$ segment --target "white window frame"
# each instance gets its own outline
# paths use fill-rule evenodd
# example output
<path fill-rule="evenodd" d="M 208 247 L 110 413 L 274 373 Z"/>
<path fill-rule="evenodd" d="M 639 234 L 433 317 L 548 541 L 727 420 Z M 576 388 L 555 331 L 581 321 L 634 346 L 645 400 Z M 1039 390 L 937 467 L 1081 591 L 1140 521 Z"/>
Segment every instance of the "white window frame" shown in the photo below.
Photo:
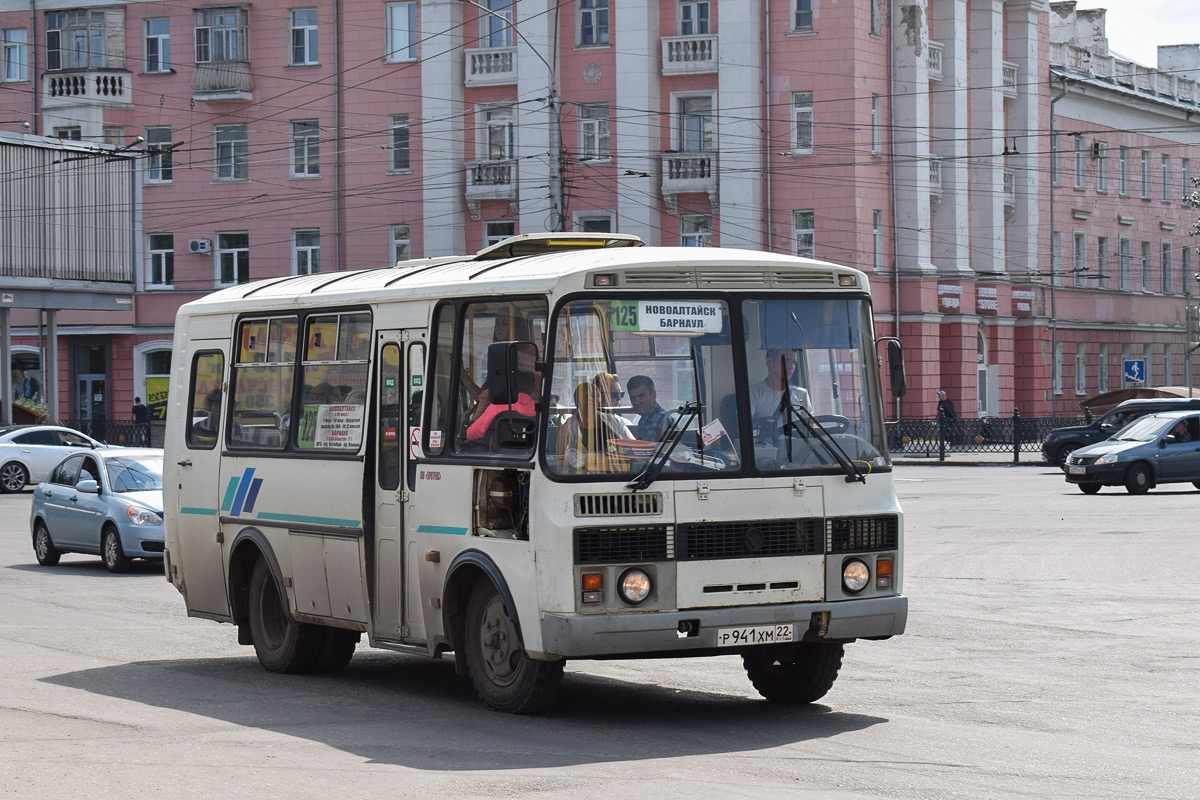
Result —
<path fill-rule="evenodd" d="M 479 4 L 485 8 L 479 8 L 480 40 L 479 46 L 491 48 L 515 46 L 515 33 L 514 16 L 516 0 L 484 0 Z"/>
<path fill-rule="evenodd" d="M 610 42 L 610 24 L 611 16 L 609 0 L 577 0 L 577 23 L 576 28 L 578 45 L 584 47 L 608 46 Z"/>
<path fill-rule="evenodd" d="M 1161 171 L 1160 179 L 1162 184 L 1161 189 L 1161 200 L 1168 203 L 1172 200 L 1170 195 L 1171 189 L 1170 156 L 1163 153 L 1161 157 L 1161 163 L 1160 167 Z"/>
<path fill-rule="evenodd" d="M 491 220 L 484 222 L 484 246 L 488 247 L 516 234 L 516 225 L 514 220 Z M 501 230 L 506 227 L 508 230 Z"/>
<path fill-rule="evenodd" d="M 1056 286 L 1062 285 L 1061 264 L 1061 233 L 1057 231 L 1053 231 L 1051 235 L 1051 252 L 1050 256 L 1051 266 L 1051 274 L 1052 284 Z"/>
<path fill-rule="evenodd" d="M 880 271 L 883 267 L 883 211 L 879 209 L 875 209 L 872 213 L 872 266 L 875 271 Z"/>
<path fill-rule="evenodd" d="M 813 106 L 814 95 L 812 91 L 792 92 L 791 103 L 791 151 L 793 155 L 812 155 L 814 151 L 814 122 L 815 114 Z M 807 145 L 803 142 L 807 138 Z"/>
<path fill-rule="evenodd" d="M 1119 176 L 1120 180 L 1119 195 L 1128 197 L 1130 194 L 1130 162 L 1129 158 L 1130 152 L 1128 147 L 1120 147 L 1119 152 Z"/>
<path fill-rule="evenodd" d="M 248 126 L 242 122 L 233 124 L 217 124 L 214 129 L 214 182 L 239 182 L 249 180 L 248 135 Z M 240 130 L 241 136 L 237 136 Z"/>
<path fill-rule="evenodd" d="M 672 137 L 676 150 L 687 153 L 716 153 L 717 144 L 715 123 L 716 115 L 716 97 L 714 92 L 685 92 L 671 95 L 674 112 L 671 117 Z M 700 148 L 689 147 L 691 124 L 687 121 L 696 118 L 700 126 L 698 133 L 700 138 Z M 699 110 L 684 109 L 691 100 L 707 101 L 708 106 L 707 114 Z"/>
<path fill-rule="evenodd" d="M 883 21 L 884 13 L 884 4 L 883 0 L 869 0 L 870 4 L 870 26 L 869 33 L 873 36 L 882 36 Z"/>
<path fill-rule="evenodd" d="M 408 114 L 398 114 L 389 116 L 389 172 L 396 174 L 404 174 L 411 173 L 411 132 Z"/>
<path fill-rule="evenodd" d="M 1118 275 L 1119 279 L 1119 289 L 1127 291 L 1132 291 L 1133 286 L 1132 265 L 1132 237 L 1124 235 L 1119 237 L 1119 247 L 1118 251 L 1119 257 Z"/>
<path fill-rule="evenodd" d="M 590 210 L 573 213 L 573 230 L 577 232 L 600 232 L 611 233 L 616 232 L 616 215 L 614 211 L 606 210 Z M 590 222 L 604 222 L 603 230 L 587 227 Z"/>
<path fill-rule="evenodd" d="M 106 54 L 107 22 L 105 10 L 76 10 L 47 12 L 45 16 L 46 71 L 103 68 L 107 66 Z"/>
<path fill-rule="evenodd" d="M 1108 343 L 1100 343 L 1099 348 L 1098 381 L 1098 393 L 1104 393 L 1109 391 L 1109 347 Z"/>
<path fill-rule="evenodd" d="M 385 42 L 383 63 L 395 63 L 413 61 L 417 59 L 416 47 L 418 34 L 417 19 L 417 2 L 406 1 L 386 3 L 384 7 L 385 11 L 384 30 Z"/>
<path fill-rule="evenodd" d="M 196 63 L 249 62 L 248 29 L 248 15 L 245 7 L 227 6 L 228 7 L 195 9 L 194 14 L 194 55 Z"/>
<path fill-rule="evenodd" d="M 29 80 L 28 71 L 29 59 L 28 30 L 24 28 L 3 29 L 3 72 L 0 76 L 0 82 L 25 82 Z"/>
<path fill-rule="evenodd" d="M 871 101 L 871 155 L 874 157 L 882 157 L 882 97 L 878 94 L 872 94 Z"/>
<path fill-rule="evenodd" d="M 289 24 L 289 65 L 294 66 L 310 66 L 319 64 L 319 55 L 318 36 L 319 32 L 318 11 L 317 7 L 307 7 L 288 10 Z M 301 19 L 299 15 L 305 15 L 305 19 Z"/>
<path fill-rule="evenodd" d="M 799 209 L 792 212 L 792 245 L 793 255 L 810 258 L 815 258 L 815 209 Z"/>
<path fill-rule="evenodd" d="M 679 36 L 702 36 L 712 33 L 712 4 L 710 0 L 676 0 L 676 30 Z"/>
<path fill-rule="evenodd" d="M 292 230 L 291 267 L 291 275 L 305 275 L 318 274 L 320 270 L 320 228 L 301 228 Z M 315 235 L 315 242 L 311 237 Z"/>
<path fill-rule="evenodd" d="M 60 126 L 53 128 L 52 136 L 67 141 L 82 141 L 82 126 L 74 125 L 76 126 Z"/>
<path fill-rule="evenodd" d="M 1173 294 L 1173 246 L 1170 240 L 1165 239 L 1160 242 L 1160 258 L 1162 289 L 1162 294 Z"/>
<path fill-rule="evenodd" d="M 609 105 L 604 102 L 578 105 L 579 149 L 579 160 L 591 163 L 606 163 L 611 161 L 611 144 Z"/>
<path fill-rule="evenodd" d="M 134 372 L 134 395 L 146 399 L 148 406 L 150 399 L 147 384 L 147 378 L 170 378 L 170 374 L 156 373 L 151 373 L 146 370 L 147 358 L 152 354 L 160 352 L 172 353 L 175 344 L 170 340 L 157 340 L 159 341 L 144 342 L 134 346 L 132 351 Z"/>
<path fill-rule="evenodd" d="M 1083 287 L 1087 285 L 1087 233 L 1082 231 L 1075 231 L 1073 237 L 1074 252 L 1073 257 L 1073 282 L 1076 287 Z"/>
<path fill-rule="evenodd" d="M 1151 251 L 1151 242 L 1144 239 L 1141 243 L 1141 264 L 1142 268 L 1141 283 L 1141 290 L 1145 292 L 1152 292 L 1152 274 Z"/>
<path fill-rule="evenodd" d="M 515 114 L 512 104 L 480 104 L 476 111 L 476 152 L 478 161 L 507 161 L 515 158 Z"/>
<path fill-rule="evenodd" d="M 1192 266 L 1191 262 L 1192 248 L 1184 245 L 1181 249 L 1182 294 L 1186 295 L 1190 294 L 1192 275 Z"/>
<path fill-rule="evenodd" d="M 1052 390 L 1055 395 L 1061 395 L 1063 392 L 1063 368 L 1064 346 L 1063 342 L 1057 342 L 1054 347 L 1053 356 Z"/>
<path fill-rule="evenodd" d="M 290 123 L 290 178 L 320 178 L 320 128 L 317 120 L 295 120 Z"/>
<path fill-rule="evenodd" d="M 1108 146 L 1105 142 L 1096 141 L 1094 144 L 1097 154 L 1097 193 L 1107 193 L 1107 152 Z"/>
<path fill-rule="evenodd" d="M 1098 287 L 1103 289 L 1108 288 L 1109 280 L 1108 270 L 1109 252 L 1109 237 L 1103 236 L 1097 236 L 1097 263 Z"/>
<path fill-rule="evenodd" d="M 681 214 L 680 218 L 680 246 L 689 247 L 712 247 L 712 216 L 707 214 Z"/>
<path fill-rule="evenodd" d="M 1142 149 L 1141 154 L 1141 199 L 1150 199 L 1151 195 L 1151 187 L 1150 182 L 1151 178 L 1150 165 L 1150 152 Z"/>
<path fill-rule="evenodd" d="M 1053 186 L 1059 186 L 1061 183 L 1060 134 L 1052 133 L 1050 139 L 1050 164 L 1051 182 Z"/>
<path fill-rule="evenodd" d="M 1087 394 L 1087 384 L 1086 363 L 1087 357 L 1086 344 L 1077 342 L 1075 352 L 1075 394 L 1078 396 L 1083 396 Z"/>
<path fill-rule="evenodd" d="M 145 150 L 147 154 L 144 175 L 145 183 L 153 185 L 163 185 L 173 183 L 173 175 L 172 128 L 165 126 L 152 126 L 145 129 Z"/>
<path fill-rule="evenodd" d="M 393 263 L 408 260 L 412 258 L 411 246 L 411 227 L 407 224 L 393 224 L 390 229 L 391 237 L 391 251 Z"/>
<path fill-rule="evenodd" d="M 792 33 L 811 33 L 815 31 L 815 0 L 793 0 L 792 9 Z"/>
<path fill-rule="evenodd" d="M 1182 188 L 1183 188 L 1182 197 L 1188 197 L 1193 191 L 1190 167 L 1190 159 L 1182 157 L 1181 162 Z"/>
<path fill-rule="evenodd" d="M 175 249 L 174 244 L 174 234 L 169 232 L 147 233 L 146 242 L 146 248 L 147 256 L 144 280 L 144 287 L 148 290 L 161 290 L 173 288 L 174 258 Z M 162 247 L 168 242 L 162 241 L 166 237 L 170 237 L 169 247 Z M 156 270 L 159 274 L 159 280 L 155 280 Z"/>
<path fill-rule="evenodd" d="M 1082 136 L 1076 135 L 1074 138 L 1074 189 L 1084 189 L 1085 142 Z"/>
<path fill-rule="evenodd" d="M 1174 365 L 1175 345 L 1171 344 L 1165 344 L 1163 351 L 1163 374 L 1161 380 L 1161 385 L 1166 386 L 1174 385 Z"/>
<path fill-rule="evenodd" d="M 217 286 L 225 287 L 248 283 L 250 279 L 249 270 L 249 231 L 225 231 L 216 233 L 216 246 L 214 256 L 215 280 Z M 230 263 L 232 280 L 228 281 L 223 280 L 222 272 L 226 262 Z M 239 246 L 226 237 L 242 236 L 246 237 L 246 246 Z M 241 271 L 244 266 L 245 280 L 239 280 L 239 275 Z"/>
<path fill-rule="evenodd" d="M 173 72 L 171 65 L 170 42 L 170 19 L 166 17 L 148 18 L 143 21 L 143 71 L 147 74 L 160 74 Z M 163 23 L 166 28 L 165 33 L 152 31 L 156 23 Z"/>

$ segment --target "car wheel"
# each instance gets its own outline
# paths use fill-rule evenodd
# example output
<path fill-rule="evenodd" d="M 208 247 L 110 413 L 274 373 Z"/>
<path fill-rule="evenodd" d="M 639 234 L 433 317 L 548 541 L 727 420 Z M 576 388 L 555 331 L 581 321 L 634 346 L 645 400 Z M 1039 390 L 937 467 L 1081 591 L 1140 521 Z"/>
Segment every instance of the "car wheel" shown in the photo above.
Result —
<path fill-rule="evenodd" d="M 1152 484 L 1152 477 L 1149 469 L 1145 463 L 1135 463 L 1128 469 L 1125 479 L 1125 486 L 1129 494 L 1143 494 L 1149 491 Z"/>
<path fill-rule="evenodd" d="M 529 658 L 514 622 L 508 614 L 503 597 L 488 581 L 480 581 L 473 589 L 467 607 L 465 625 L 462 636 L 469 676 L 478 695 L 486 704 L 496 710 L 520 714 L 540 712 L 549 707 L 558 693 L 563 675 L 564 660 L 540 661 Z"/>
<path fill-rule="evenodd" d="M 293 621 L 289 615 L 284 598 L 265 559 L 261 557 L 255 564 L 250 580 L 249 621 L 253 644 L 258 658 L 263 667 L 269 671 L 279 673 L 307 673 L 313 670 L 321 654 L 322 630 L 319 626 Z"/>
<path fill-rule="evenodd" d="M 1084 494 L 1092 495 L 1096 494 L 1101 490 L 1101 483 L 1082 483 L 1077 486 Z"/>
<path fill-rule="evenodd" d="M 39 564 L 43 566 L 53 566 L 59 563 L 61 553 L 54 544 L 47 527 L 43 521 L 39 520 L 35 526 L 33 542 L 36 557 Z"/>
<path fill-rule="evenodd" d="M 19 463 L 15 462 L 10 462 L 0 467 L 0 492 L 7 493 L 13 493 L 21 491 L 28 483 L 28 474 L 24 467 Z"/>
<path fill-rule="evenodd" d="M 102 537 L 101 554 L 104 565 L 109 572 L 114 573 L 126 572 L 132 562 L 124 553 L 121 545 L 119 533 L 115 528 L 107 527 L 104 531 Z"/>
<path fill-rule="evenodd" d="M 1079 448 L 1079 444 L 1075 443 L 1068 443 L 1059 447 L 1056 453 L 1057 463 L 1059 467 L 1065 469 L 1067 465 L 1067 460 L 1072 452 Z"/>
<path fill-rule="evenodd" d="M 842 662 L 843 648 L 842 643 L 815 642 L 774 645 L 752 648 L 742 654 L 743 664 L 749 678 L 757 691 L 769 701 L 782 704 L 808 704 L 820 699 L 829 691 L 836 679 Z"/>

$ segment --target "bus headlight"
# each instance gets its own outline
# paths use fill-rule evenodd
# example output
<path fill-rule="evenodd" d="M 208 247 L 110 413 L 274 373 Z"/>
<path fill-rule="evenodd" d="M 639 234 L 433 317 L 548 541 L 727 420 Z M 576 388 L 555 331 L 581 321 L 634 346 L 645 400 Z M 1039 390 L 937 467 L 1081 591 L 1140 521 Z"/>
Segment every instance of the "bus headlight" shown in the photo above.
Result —
<path fill-rule="evenodd" d="M 622 599 L 628 604 L 637 606 L 642 603 L 649 597 L 652 587 L 650 576 L 643 570 L 639 568 L 632 568 L 625 571 L 621 576 L 618 583 L 618 591 Z"/>
<path fill-rule="evenodd" d="M 870 582 L 870 569 L 864 561 L 856 558 L 847 560 L 843 565 L 842 582 L 846 593 L 856 594 L 862 591 Z"/>

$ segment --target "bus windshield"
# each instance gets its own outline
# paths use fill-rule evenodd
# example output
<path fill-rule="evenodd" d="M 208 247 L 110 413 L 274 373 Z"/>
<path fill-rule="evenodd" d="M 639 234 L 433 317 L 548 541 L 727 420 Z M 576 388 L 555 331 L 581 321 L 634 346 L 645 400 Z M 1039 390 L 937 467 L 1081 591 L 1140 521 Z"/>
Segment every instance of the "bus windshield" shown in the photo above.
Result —
<path fill-rule="evenodd" d="M 734 304 L 718 298 L 642 300 L 589 297 L 560 306 L 553 324 L 555 333 L 546 459 L 550 472 L 559 475 L 603 475 L 609 478 L 643 474 L 650 461 L 662 461 L 661 474 L 730 472 L 751 464 L 759 472 L 862 471 L 888 464 L 877 400 L 878 384 L 867 302 L 857 298 L 744 298 Z"/>

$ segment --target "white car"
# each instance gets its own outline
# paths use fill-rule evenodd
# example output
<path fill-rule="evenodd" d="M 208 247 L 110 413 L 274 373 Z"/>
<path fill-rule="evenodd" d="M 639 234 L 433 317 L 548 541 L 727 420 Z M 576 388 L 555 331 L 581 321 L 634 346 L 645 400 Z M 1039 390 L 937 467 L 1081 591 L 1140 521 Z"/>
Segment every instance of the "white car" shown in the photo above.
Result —
<path fill-rule="evenodd" d="M 40 483 L 62 459 L 73 453 L 85 450 L 108 447 L 102 443 L 70 428 L 48 425 L 12 426 L 0 428 L 0 492 L 9 493 L 21 491 L 25 486 Z"/>

